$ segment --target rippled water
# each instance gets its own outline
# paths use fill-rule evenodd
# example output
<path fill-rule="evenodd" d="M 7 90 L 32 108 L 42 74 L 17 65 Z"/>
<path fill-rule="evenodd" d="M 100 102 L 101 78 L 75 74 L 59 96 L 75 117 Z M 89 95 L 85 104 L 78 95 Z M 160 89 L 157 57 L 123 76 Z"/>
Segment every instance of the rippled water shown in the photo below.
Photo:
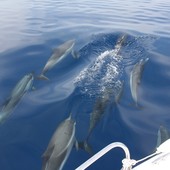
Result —
<path fill-rule="evenodd" d="M 2 51 L 23 45 L 34 44 L 44 44 L 48 40 L 63 39 L 71 35 L 82 40 L 87 37 L 87 35 L 99 32 L 105 32 L 107 31 L 112 32 L 116 30 L 137 31 L 144 33 L 153 33 L 160 36 L 169 36 L 169 32 L 170 28 L 169 24 L 170 20 L 170 12 L 169 14 L 170 4 L 168 0 L 160 1 L 134 1 L 120 2 L 115 0 L 104 3 L 101 0 L 92 2 L 87 0 L 80 1 L 49 1 L 45 0 L 41 1 L 27 1 L 13 0 L 15 1 L 1 0 L 1 12 L 0 10 L 1 17 L 0 21 L 1 25 L 0 32 L 1 32 L 0 36 L 1 42 L 0 46 Z"/>
<path fill-rule="evenodd" d="M 87 138 L 90 119 L 90 115 L 94 110 L 96 103 L 107 91 L 111 96 L 98 123 L 95 127 L 88 141 L 95 153 L 111 142 L 120 141 L 127 145 L 131 152 L 132 158 L 139 159 L 153 152 L 156 146 L 157 134 L 160 125 L 163 125 L 170 130 L 169 120 L 170 98 L 170 89 L 169 91 L 170 75 L 170 3 L 168 0 L 142 1 L 133 0 L 127 1 L 110 0 L 106 2 L 100 0 L 96 1 L 82 0 L 81 2 L 76 0 L 72 1 L 36 0 L 12 0 L 0 0 L 0 23 L 0 88 L 1 94 L 0 99 L 1 109 L 8 100 L 12 90 L 20 79 L 28 73 L 33 72 L 35 76 L 39 75 L 45 64 L 53 52 L 53 49 L 68 40 L 75 39 L 76 41 L 74 49 L 79 56 L 76 60 L 69 54 L 62 62 L 57 65 L 46 74 L 50 80 L 46 81 L 39 80 L 35 78 L 34 83 L 34 89 L 25 94 L 22 99 L 6 121 L 0 126 L 0 169 L 5 170 L 35 170 L 42 169 L 42 156 L 55 130 L 61 122 L 67 118 L 72 111 L 72 117 L 76 122 L 76 139 L 81 142 Z M 130 73 L 135 63 L 146 58 L 150 59 L 145 65 L 138 91 L 138 100 L 140 108 L 135 107 L 130 90 Z M 121 161 L 124 155 L 120 150 L 115 150 L 108 154 L 88 169 L 112 169 L 117 170 L 121 168 Z M 62 170 L 74 169 L 90 157 L 91 155 L 83 150 L 78 151 L 73 147 L 69 156 Z M 117 42 L 122 35 L 126 35 L 126 39 L 118 52 Z M 114 98 L 120 91 L 123 86 L 121 97 L 116 105 Z"/>

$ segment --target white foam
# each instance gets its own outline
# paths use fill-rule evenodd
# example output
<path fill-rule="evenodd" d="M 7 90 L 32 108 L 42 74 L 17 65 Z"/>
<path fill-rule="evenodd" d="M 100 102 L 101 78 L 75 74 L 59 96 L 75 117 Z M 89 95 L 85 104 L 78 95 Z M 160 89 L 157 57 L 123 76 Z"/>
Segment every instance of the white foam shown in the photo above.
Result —
<path fill-rule="evenodd" d="M 113 88 L 115 85 L 120 74 L 120 71 L 119 64 L 122 60 L 122 56 L 116 54 L 119 52 L 117 50 L 119 49 L 114 49 L 112 50 L 107 50 L 99 55 L 96 59 L 95 61 L 94 61 L 81 71 L 79 75 L 75 78 L 74 83 L 75 84 L 79 87 L 81 88 L 81 92 L 84 93 L 89 93 L 89 95 L 92 95 L 92 93 L 98 93 L 98 91 L 101 92 L 103 88 L 103 86 L 107 86 Z"/>

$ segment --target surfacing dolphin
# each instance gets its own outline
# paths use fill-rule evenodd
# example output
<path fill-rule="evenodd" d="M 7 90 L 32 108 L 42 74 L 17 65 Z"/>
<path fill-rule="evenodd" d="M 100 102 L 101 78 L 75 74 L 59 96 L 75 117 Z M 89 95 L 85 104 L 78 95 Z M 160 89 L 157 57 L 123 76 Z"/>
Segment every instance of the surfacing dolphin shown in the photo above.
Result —
<path fill-rule="evenodd" d="M 69 40 L 67 41 L 56 48 L 55 48 L 53 53 L 51 57 L 49 58 L 42 71 L 40 75 L 40 76 L 37 77 L 40 79 L 48 80 L 48 78 L 44 75 L 47 71 L 51 69 L 58 63 L 68 55 L 72 50 L 75 44 L 75 40 Z M 73 57 L 75 58 L 77 57 L 73 55 L 76 54 L 72 52 Z"/>
<path fill-rule="evenodd" d="M 137 106 L 138 106 L 137 95 L 137 90 L 139 83 L 140 85 L 141 77 L 144 67 L 144 64 L 150 59 L 148 58 L 145 59 L 142 59 L 134 65 L 134 66 L 130 74 L 130 88 L 132 96 L 133 99 L 136 105 Z"/>
<path fill-rule="evenodd" d="M 62 122 L 60 124 L 54 133 L 43 156 L 43 163 L 42 170 L 62 170 L 63 167 L 71 151 L 74 144 L 76 144 L 78 148 L 78 145 L 80 144 L 76 143 L 75 134 L 75 128 L 76 122 L 72 119 L 71 118 L 71 114 L 69 117 Z M 84 144 L 83 145 L 84 147 Z"/>
<path fill-rule="evenodd" d="M 12 91 L 10 96 L 8 100 L 6 102 L 2 108 L 1 112 L 0 113 L 0 124 L 1 124 L 5 121 L 16 106 L 19 102 L 23 96 L 31 87 L 33 83 L 34 77 L 32 73 L 25 75 L 16 85 Z"/>
<path fill-rule="evenodd" d="M 120 37 L 119 38 L 116 43 L 115 47 L 116 53 L 116 55 L 119 55 L 120 52 L 122 47 L 124 44 L 127 38 L 127 36 L 128 35 L 124 34 Z"/>

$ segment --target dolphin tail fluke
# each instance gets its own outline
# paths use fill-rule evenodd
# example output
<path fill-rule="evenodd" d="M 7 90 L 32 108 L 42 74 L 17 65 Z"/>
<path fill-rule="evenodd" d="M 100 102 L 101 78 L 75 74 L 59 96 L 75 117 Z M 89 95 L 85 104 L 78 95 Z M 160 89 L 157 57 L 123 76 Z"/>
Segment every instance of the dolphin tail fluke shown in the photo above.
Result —
<path fill-rule="evenodd" d="M 44 80 L 49 80 L 49 78 L 42 74 L 38 76 L 37 75 L 37 79 Z"/>
<path fill-rule="evenodd" d="M 0 125 L 2 125 L 4 121 L 4 120 L 3 116 L 0 116 Z"/>
<path fill-rule="evenodd" d="M 72 51 L 71 53 L 74 59 L 78 59 L 80 56 L 78 52 L 73 50 Z"/>
<path fill-rule="evenodd" d="M 87 140 L 86 141 L 78 142 L 76 140 L 76 144 L 75 145 L 77 150 L 81 149 L 86 151 L 87 153 L 92 154 L 93 153 L 92 148 L 88 143 Z"/>
<path fill-rule="evenodd" d="M 3 123 L 4 125 L 4 123 L 8 117 L 10 113 L 11 112 L 2 112 L 4 111 L 0 112 L 0 127 Z"/>
<path fill-rule="evenodd" d="M 144 107 L 140 105 L 136 102 L 134 103 L 129 103 L 129 106 L 136 108 L 140 110 L 143 110 L 144 108 Z"/>

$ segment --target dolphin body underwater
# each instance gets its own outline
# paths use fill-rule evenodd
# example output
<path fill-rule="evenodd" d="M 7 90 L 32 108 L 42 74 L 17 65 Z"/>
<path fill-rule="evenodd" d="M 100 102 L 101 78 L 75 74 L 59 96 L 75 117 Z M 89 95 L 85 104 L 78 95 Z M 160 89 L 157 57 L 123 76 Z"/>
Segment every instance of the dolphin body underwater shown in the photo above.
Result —
<path fill-rule="evenodd" d="M 112 89 L 105 87 L 105 88 L 100 97 L 98 98 L 97 99 L 94 105 L 93 111 L 90 114 L 90 121 L 89 126 L 88 133 L 86 141 L 88 141 L 89 137 L 90 137 L 93 130 L 96 126 L 102 117 L 109 103 L 112 99 L 113 95 L 114 97 L 114 103 L 117 105 L 121 97 L 123 89 L 124 81 L 123 83 L 122 81 L 121 86 L 117 94 L 113 94 L 113 93 Z M 127 36 L 126 34 L 122 34 L 118 39 L 114 48 L 115 52 L 115 55 L 119 55 L 122 47 L 124 44 L 127 38 Z"/>
<path fill-rule="evenodd" d="M 137 95 L 137 90 L 139 83 L 140 85 L 141 77 L 144 67 L 144 64 L 150 59 L 148 58 L 144 59 L 142 59 L 134 65 L 134 66 L 130 74 L 130 88 L 133 100 L 134 100 L 136 106 L 138 106 Z"/>
<path fill-rule="evenodd" d="M 93 130 L 96 126 L 102 117 L 105 111 L 106 107 L 107 107 L 110 100 L 111 94 L 109 90 L 111 89 L 105 89 L 105 92 L 104 90 L 103 95 L 96 100 L 93 110 L 90 115 L 90 120 L 87 139 L 88 140 Z"/>
<path fill-rule="evenodd" d="M 74 46 L 75 44 L 75 40 L 69 40 L 67 41 L 56 48 L 55 48 L 53 53 L 51 57 L 48 60 L 43 69 L 41 73 L 38 77 L 40 79 L 49 80 L 44 74 L 49 70 L 51 69 L 58 63 L 63 59 L 72 51 L 72 53 L 72 54 L 74 58 L 78 58 L 78 55 L 77 54 L 73 52 L 72 50 Z"/>
<path fill-rule="evenodd" d="M 10 114 L 26 92 L 30 89 L 33 83 L 34 77 L 32 73 L 25 75 L 16 85 L 12 91 L 12 92 L 9 98 L 6 102 L 2 108 L 1 112 L 0 113 L 0 124 L 1 124 L 8 118 Z"/>
<path fill-rule="evenodd" d="M 53 135 L 50 141 L 46 150 L 43 155 L 43 163 L 42 170 L 62 170 L 65 164 L 74 145 L 74 143 L 76 147 L 78 150 L 79 144 L 76 140 L 75 136 L 75 132 L 76 128 L 75 129 L 76 123 L 72 118 L 71 120 L 71 113 L 70 116 L 66 119 L 60 123 Z M 88 146 L 86 142 L 81 142 L 80 145 L 81 145 L 80 148 L 85 149 L 88 153 Z"/>

